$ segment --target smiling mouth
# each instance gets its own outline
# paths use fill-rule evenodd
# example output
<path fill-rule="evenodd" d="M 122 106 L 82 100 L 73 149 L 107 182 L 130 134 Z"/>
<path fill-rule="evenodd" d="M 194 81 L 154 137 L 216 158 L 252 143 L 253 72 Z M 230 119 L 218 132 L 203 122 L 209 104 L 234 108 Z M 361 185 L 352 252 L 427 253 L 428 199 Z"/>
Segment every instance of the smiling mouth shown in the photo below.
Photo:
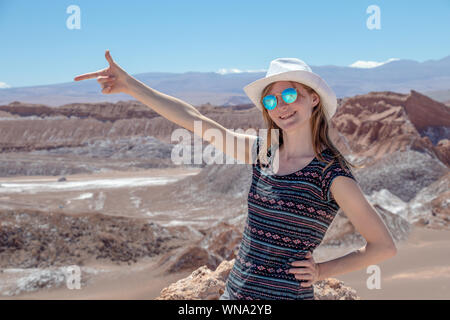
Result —
<path fill-rule="evenodd" d="M 296 112 L 295 110 L 294 112 L 284 116 L 280 116 L 279 118 L 283 120 L 290 118 L 297 113 Z"/>

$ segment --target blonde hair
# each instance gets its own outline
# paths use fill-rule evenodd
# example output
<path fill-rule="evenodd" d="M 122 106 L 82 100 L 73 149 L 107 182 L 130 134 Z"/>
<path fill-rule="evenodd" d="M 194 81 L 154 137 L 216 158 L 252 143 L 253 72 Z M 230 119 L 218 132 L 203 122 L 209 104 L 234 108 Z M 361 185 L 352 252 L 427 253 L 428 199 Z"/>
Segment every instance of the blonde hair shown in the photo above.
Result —
<path fill-rule="evenodd" d="M 319 103 L 314 107 L 310 119 L 313 141 L 312 141 L 314 152 L 320 161 L 328 163 L 326 167 L 323 170 L 327 169 L 333 162 L 337 160 L 342 168 L 344 168 L 344 163 L 350 170 L 350 167 L 357 168 L 361 167 L 348 161 L 332 142 L 329 136 L 329 125 L 325 115 L 321 98 Z M 268 130 L 266 143 L 262 147 L 258 156 L 262 163 L 267 163 L 267 159 L 266 155 L 270 145 L 278 145 L 280 148 L 283 143 L 283 131 L 270 117 L 266 108 L 262 107 L 262 112 L 264 120 Z M 333 159 L 329 162 L 324 159 L 321 153 L 321 147 L 322 145 L 329 148 L 331 151 Z M 314 92 L 320 97 L 311 87 L 294 81 L 288 81 L 296 88 L 301 85 L 311 96 Z M 265 87 L 262 92 L 260 100 L 261 106 L 263 106 L 263 96 L 264 98 L 276 82 L 273 82 Z M 275 132 L 275 136 L 271 136 L 273 132 Z M 278 132 L 282 133 L 278 137 Z M 271 129 L 279 129 L 274 131 Z"/>

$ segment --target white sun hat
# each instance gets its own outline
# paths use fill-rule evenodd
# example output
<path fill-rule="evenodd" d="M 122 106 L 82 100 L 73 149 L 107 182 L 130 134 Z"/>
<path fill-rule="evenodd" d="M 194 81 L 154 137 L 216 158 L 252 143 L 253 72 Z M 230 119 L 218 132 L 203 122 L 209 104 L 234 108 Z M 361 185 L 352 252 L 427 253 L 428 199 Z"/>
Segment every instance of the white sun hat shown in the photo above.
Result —
<path fill-rule="evenodd" d="M 269 83 L 280 81 L 294 81 L 308 86 L 315 90 L 320 97 L 323 105 L 325 114 L 328 122 L 336 112 L 337 104 L 337 99 L 335 93 L 321 77 L 312 71 L 310 67 L 302 60 L 295 58 L 279 58 L 271 61 L 270 65 L 265 77 L 257 80 L 245 86 L 244 91 L 253 103 L 262 111 L 263 107 L 260 102 L 262 91 Z"/>

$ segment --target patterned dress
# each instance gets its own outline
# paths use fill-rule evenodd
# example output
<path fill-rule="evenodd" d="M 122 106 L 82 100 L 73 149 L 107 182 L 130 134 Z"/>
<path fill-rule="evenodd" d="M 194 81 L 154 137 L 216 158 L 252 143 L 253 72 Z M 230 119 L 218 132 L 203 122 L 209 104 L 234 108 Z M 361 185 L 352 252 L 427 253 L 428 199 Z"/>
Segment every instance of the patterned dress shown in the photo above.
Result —
<path fill-rule="evenodd" d="M 292 261 L 303 260 L 308 251 L 312 252 L 321 242 L 339 207 L 333 198 L 330 189 L 331 183 L 336 176 L 346 176 L 356 180 L 348 167 L 341 168 L 338 161 L 322 172 L 327 163 L 319 161 L 316 157 L 302 169 L 291 174 L 279 176 L 262 169 L 259 159 L 252 166 L 252 182 L 248 194 L 248 213 L 241 244 L 233 267 L 226 282 L 226 289 L 229 293 L 231 300 L 307 300 L 315 298 L 313 286 L 305 287 L 299 285 L 306 280 L 297 280 L 293 274 L 288 272 Z M 259 152 L 259 145 L 263 141 L 259 135 L 253 147 L 253 155 Z M 325 149 L 321 152 L 325 159 L 333 159 L 330 149 Z M 267 157 L 271 157 L 269 148 Z"/>

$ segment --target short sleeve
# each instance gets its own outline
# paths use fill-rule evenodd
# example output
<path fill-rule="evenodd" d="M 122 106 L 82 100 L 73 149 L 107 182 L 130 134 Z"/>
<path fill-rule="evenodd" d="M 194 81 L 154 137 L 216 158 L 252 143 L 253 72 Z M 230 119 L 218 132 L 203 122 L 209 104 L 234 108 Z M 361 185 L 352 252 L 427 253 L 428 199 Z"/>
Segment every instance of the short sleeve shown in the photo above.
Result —
<path fill-rule="evenodd" d="M 345 163 L 343 168 L 336 159 L 325 171 L 322 176 L 322 191 L 323 199 L 328 202 L 334 200 L 334 199 L 330 190 L 332 183 L 335 178 L 339 176 L 345 176 L 350 178 L 357 182 L 357 180 L 354 176 L 352 172 Z"/>

